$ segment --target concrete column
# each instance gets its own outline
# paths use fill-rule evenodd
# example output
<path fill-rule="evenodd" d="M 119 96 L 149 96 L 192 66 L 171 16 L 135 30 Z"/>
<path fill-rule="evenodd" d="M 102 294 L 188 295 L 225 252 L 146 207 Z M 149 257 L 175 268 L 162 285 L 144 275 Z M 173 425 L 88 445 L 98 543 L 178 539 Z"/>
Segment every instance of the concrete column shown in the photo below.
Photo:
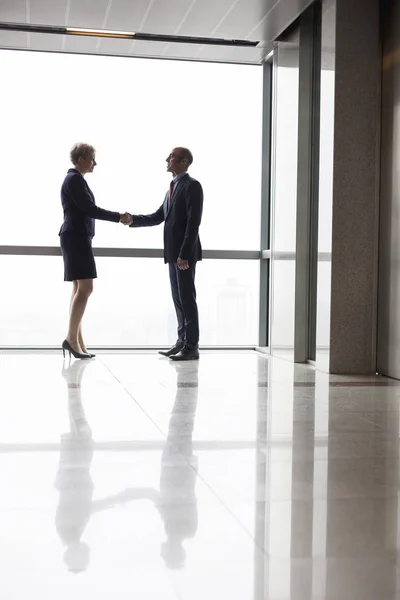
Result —
<path fill-rule="evenodd" d="M 330 325 L 330 345 L 329 370 L 333 373 L 374 373 L 376 369 L 376 335 L 379 173 L 380 83 L 381 61 L 379 26 L 379 0 L 336 0 L 335 51 L 334 147 L 332 197 L 332 255 Z"/>

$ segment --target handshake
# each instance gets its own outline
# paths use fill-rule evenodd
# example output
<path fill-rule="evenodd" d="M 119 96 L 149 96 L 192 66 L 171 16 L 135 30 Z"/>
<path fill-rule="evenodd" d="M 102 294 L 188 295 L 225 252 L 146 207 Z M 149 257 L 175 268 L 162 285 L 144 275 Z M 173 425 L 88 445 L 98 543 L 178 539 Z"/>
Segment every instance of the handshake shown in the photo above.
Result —
<path fill-rule="evenodd" d="M 133 221 L 133 218 L 131 214 L 127 212 L 120 214 L 120 223 L 124 224 L 125 225 L 131 225 Z"/>

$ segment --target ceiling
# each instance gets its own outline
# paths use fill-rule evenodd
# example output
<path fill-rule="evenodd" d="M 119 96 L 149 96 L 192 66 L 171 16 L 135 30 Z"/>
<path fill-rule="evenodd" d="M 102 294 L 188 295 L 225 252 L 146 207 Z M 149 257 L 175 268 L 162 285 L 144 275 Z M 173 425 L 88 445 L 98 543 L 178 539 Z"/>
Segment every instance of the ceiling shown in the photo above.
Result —
<path fill-rule="evenodd" d="M 307 0 L 51 0 L 0 0 L 0 22 L 51 25 L 184 36 L 250 40 L 261 42 L 257 47 L 237 47 L 113 39 L 106 39 L 39 33 L 28 33 L 17 31 L 0 31 L 0 48 L 77 53 L 225 62 L 248 64 L 261 64 L 273 48 L 273 40 L 313 1 Z"/>

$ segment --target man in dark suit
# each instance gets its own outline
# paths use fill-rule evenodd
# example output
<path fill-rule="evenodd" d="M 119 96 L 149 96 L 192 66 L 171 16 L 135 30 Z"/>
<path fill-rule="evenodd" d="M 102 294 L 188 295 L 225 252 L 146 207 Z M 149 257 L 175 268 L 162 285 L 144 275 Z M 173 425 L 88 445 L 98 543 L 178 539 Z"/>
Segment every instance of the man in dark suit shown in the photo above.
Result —
<path fill-rule="evenodd" d="M 198 360 L 199 324 L 195 284 L 196 262 L 202 259 L 202 250 L 198 232 L 201 221 L 203 204 L 203 192 L 201 184 L 186 172 L 193 161 L 192 153 L 186 148 L 178 147 L 173 149 L 167 159 L 167 170 L 174 175 L 163 203 L 155 213 L 148 215 L 132 215 L 131 227 L 155 226 L 165 222 L 164 229 L 164 262 L 168 264 L 172 296 L 176 311 L 178 323 L 178 338 L 174 346 L 167 351 L 160 351 L 160 353 L 174 360 Z"/>

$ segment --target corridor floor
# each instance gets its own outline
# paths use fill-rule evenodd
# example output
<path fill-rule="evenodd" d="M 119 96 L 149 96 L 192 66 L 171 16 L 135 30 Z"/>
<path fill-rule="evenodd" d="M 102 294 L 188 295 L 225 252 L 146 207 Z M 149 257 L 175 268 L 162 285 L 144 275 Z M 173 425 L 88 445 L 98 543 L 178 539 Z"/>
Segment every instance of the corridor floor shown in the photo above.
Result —
<path fill-rule="evenodd" d="M 392 600 L 400 598 L 399 565 L 400 530 L 399 475 L 400 382 L 377 377 L 328 375 L 311 367 L 251 352 L 203 352 L 199 362 L 175 363 L 152 353 L 99 353 L 93 362 L 63 360 L 59 352 L 1 352 L 0 357 L 0 467 L 2 486 L 0 497 L 0 599 L 5 600 L 325 600 Z"/>

